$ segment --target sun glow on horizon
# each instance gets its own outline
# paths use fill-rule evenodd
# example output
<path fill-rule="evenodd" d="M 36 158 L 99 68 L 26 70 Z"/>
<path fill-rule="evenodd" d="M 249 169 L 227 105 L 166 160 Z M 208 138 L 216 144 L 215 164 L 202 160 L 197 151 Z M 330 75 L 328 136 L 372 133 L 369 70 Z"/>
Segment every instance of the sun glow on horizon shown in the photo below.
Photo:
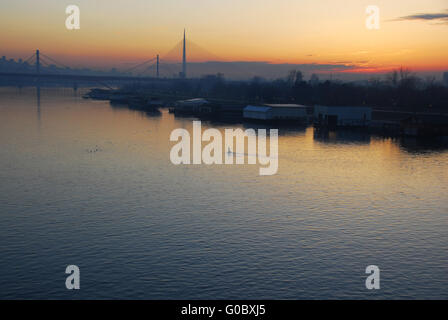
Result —
<path fill-rule="evenodd" d="M 448 22 L 402 18 L 418 13 L 448 12 L 448 5 L 445 0 L 429 0 L 424 2 L 417 0 L 378 0 L 377 4 L 381 11 L 381 26 L 379 30 L 368 30 L 365 26 L 365 9 L 370 1 L 358 0 L 348 0 L 343 3 L 329 0 L 305 0 L 301 1 L 283 0 L 249 0 L 220 2 L 212 0 L 169 0 L 153 3 L 141 0 L 105 2 L 81 0 L 77 1 L 81 11 L 81 29 L 68 31 L 64 26 L 66 2 L 47 0 L 31 3 L 19 0 L 9 4 L 0 4 L 0 21 L 2 50 L 1 55 L 18 58 L 26 58 L 37 48 L 63 61 L 70 61 L 70 65 L 105 68 L 145 60 L 159 54 L 162 58 L 180 61 L 181 53 L 174 50 L 181 39 L 183 27 L 187 27 L 187 36 L 194 48 L 187 47 L 189 61 L 241 61 L 266 62 L 274 64 L 306 64 L 346 66 L 332 70 L 330 66 L 326 72 L 345 73 L 380 73 L 403 66 L 419 71 L 440 71 L 448 69 Z"/>

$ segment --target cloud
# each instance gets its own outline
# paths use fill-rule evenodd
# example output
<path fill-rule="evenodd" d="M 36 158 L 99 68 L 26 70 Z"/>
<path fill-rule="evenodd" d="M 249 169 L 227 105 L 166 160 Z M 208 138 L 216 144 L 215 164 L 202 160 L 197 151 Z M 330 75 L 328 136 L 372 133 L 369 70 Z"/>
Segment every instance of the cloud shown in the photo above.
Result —
<path fill-rule="evenodd" d="M 438 13 L 427 13 L 417 14 L 405 16 L 392 20 L 393 21 L 411 21 L 415 20 L 426 21 L 433 21 L 437 22 L 441 24 L 448 24 L 448 10 L 444 11 L 446 12 Z"/>

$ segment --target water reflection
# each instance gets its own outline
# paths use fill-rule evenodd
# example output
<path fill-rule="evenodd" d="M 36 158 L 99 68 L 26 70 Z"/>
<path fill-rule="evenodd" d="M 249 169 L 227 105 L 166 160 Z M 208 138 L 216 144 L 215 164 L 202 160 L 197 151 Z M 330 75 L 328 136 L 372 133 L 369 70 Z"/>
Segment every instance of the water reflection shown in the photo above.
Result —
<path fill-rule="evenodd" d="M 411 154 L 420 154 L 435 153 L 444 152 L 448 150 L 448 137 L 423 138 L 409 137 L 403 137 L 398 139 L 398 143 L 401 149 Z"/>
<path fill-rule="evenodd" d="M 143 109 L 141 108 L 135 107 L 125 103 L 111 102 L 110 101 L 110 105 L 113 109 L 120 110 L 126 109 L 134 111 L 149 118 L 158 117 L 162 115 L 161 111 L 157 108 L 152 108 L 148 110 Z"/>
<path fill-rule="evenodd" d="M 267 124 L 256 122 L 243 122 L 243 128 L 248 129 L 248 128 L 259 129 L 266 129 L 267 133 L 271 129 L 278 129 L 278 132 L 279 136 L 291 136 L 304 135 L 307 129 L 307 126 L 302 125 L 282 124 Z"/>
<path fill-rule="evenodd" d="M 422 154 L 438 152 L 443 152 L 448 150 L 448 137 L 418 138 L 414 137 L 410 137 L 388 138 L 371 134 L 366 130 L 349 130 L 343 129 L 334 131 L 324 130 L 319 130 L 314 127 L 313 136 L 315 141 L 327 144 L 348 144 L 369 145 L 372 141 L 372 137 L 375 137 L 375 140 L 390 140 L 402 150 L 412 154 Z"/>
<path fill-rule="evenodd" d="M 36 99 L 37 113 L 37 117 L 39 126 L 40 128 L 41 120 L 41 89 L 39 85 L 37 86 L 36 87 Z"/>
<path fill-rule="evenodd" d="M 448 154 L 442 142 L 384 138 L 360 133 L 340 131 L 321 135 L 312 129 L 280 129 L 279 146 L 279 172 L 273 176 L 259 176 L 259 165 L 172 165 L 169 157 L 172 145 L 169 140 L 172 130 L 183 127 L 192 132 L 192 118 L 176 118 L 163 109 L 159 118 L 123 107 L 112 107 L 105 101 L 82 100 L 74 97 L 72 92 L 42 90 L 42 134 L 36 135 L 36 107 L 41 105 L 37 91 L 25 89 L 20 94 L 11 89 L 0 88 L 0 231 L 2 254 L 0 261 L 0 298 L 73 298 L 60 280 L 61 267 L 73 262 L 86 267 L 92 284 L 79 291 L 79 298 L 179 299 L 230 298 L 253 299 L 260 298 L 273 299 L 372 298 L 372 293 L 364 289 L 364 267 L 373 263 L 386 269 L 387 284 L 375 293 L 375 298 L 395 298 L 446 299 L 448 283 L 446 272 L 448 233 Z M 213 122 L 202 122 L 203 128 L 254 128 L 253 124 L 223 125 L 219 127 Z M 414 154 L 412 150 L 429 150 L 427 154 Z"/>
<path fill-rule="evenodd" d="M 342 129 L 335 131 L 321 130 L 314 128 L 314 139 L 319 142 L 331 144 L 370 144 L 371 140 L 371 135 L 368 131 L 364 130 L 352 130 Z"/>

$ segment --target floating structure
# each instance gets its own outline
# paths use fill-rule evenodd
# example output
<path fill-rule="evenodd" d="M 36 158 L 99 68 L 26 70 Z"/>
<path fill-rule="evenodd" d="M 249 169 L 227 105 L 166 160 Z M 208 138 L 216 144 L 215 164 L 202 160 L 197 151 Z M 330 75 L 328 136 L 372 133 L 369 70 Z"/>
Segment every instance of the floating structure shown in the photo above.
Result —
<path fill-rule="evenodd" d="M 309 119 L 306 106 L 295 104 L 265 104 L 261 105 L 249 105 L 244 108 L 243 113 L 243 117 L 248 120 L 267 121 L 282 122 L 286 121 L 295 122 L 306 123 Z"/>
<path fill-rule="evenodd" d="M 96 100 L 109 100 L 113 93 L 113 91 L 112 90 L 96 88 L 92 88 L 88 93 L 84 95 L 84 98 L 88 99 L 88 98 Z"/>
<path fill-rule="evenodd" d="M 219 105 L 215 110 L 213 116 L 214 120 L 218 121 L 229 122 L 238 122 L 242 121 L 243 117 L 243 111 L 245 107 L 245 105 L 236 103 L 236 104 L 227 103 Z"/>
<path fill-rule="evenodd" d="M 448 115 L 428 114 L 416 114 L 408 117 L 400 121 L 401 129 L 401 133 L 406 136 L 448 136 Z"/>
<path fill-rule="evenodd" d="M 315 126 L 320 127 L 332 128 L 341 127 L 368 127 L 372 119 L 372 108 L 363 106 L 359 107 L 352 107 L 330 106 L 315 106 L 314 111 L 314 122 Z"/>
<path fill-rule="evenodd" d="M 195 99 L 181 100 L 177 101 L 174 106 L 173 110 L 174 114 L 195 115 L 206 115 L 212 113 L 212 104 L 205 99 L 201 98 L 193 98 Z"/>
<path fill-rule="evenodd" d="M 265 106 L 259 106 L 247 105 L 243 110 L 243 116 L 245 119 L 262 120 L 269 120 L 272 118 L 271 111 L 272 108 Z"/>

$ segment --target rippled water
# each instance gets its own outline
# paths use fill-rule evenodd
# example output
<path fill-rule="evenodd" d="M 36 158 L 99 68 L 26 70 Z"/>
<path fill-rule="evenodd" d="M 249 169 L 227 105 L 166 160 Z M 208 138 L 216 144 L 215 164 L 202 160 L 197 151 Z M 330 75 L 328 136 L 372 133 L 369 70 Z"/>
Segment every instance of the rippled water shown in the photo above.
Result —
<path fill-rule="evenodd" d="M 210 166 L 173 166 L 169 159 L 171 130 L 182 127 L 192 129 L 192 119 L 176 118 L 165 110 L 159 115 L 149 115 L 124 108 L 111 107 L 107 102 L 85 100 L 74 96 L 71 90 L 44 89 L 38 106 L 35 89 L 0 88 L 0 298 L 55 298 L 238 299 L 405 298 L 448 298 L 448 142 L 385 139 L 359 133 L 339 132 L 323 136 L 315 135 L 312 128 L 292 130 L 280 129 L 279 146 L 279 172 L 273 176 L 259 176 L 258 165 Z M 65 287 L 65 269 L 71 263 L 81 268 L 81 291 L 68 291 Z M 370 291 L 365 288 L 365 267 L 372 264 L 381 268 L 381 290 Z M 203 124 L 204 128 L 212 126 L 222 130 L 233 125 Z"/>

